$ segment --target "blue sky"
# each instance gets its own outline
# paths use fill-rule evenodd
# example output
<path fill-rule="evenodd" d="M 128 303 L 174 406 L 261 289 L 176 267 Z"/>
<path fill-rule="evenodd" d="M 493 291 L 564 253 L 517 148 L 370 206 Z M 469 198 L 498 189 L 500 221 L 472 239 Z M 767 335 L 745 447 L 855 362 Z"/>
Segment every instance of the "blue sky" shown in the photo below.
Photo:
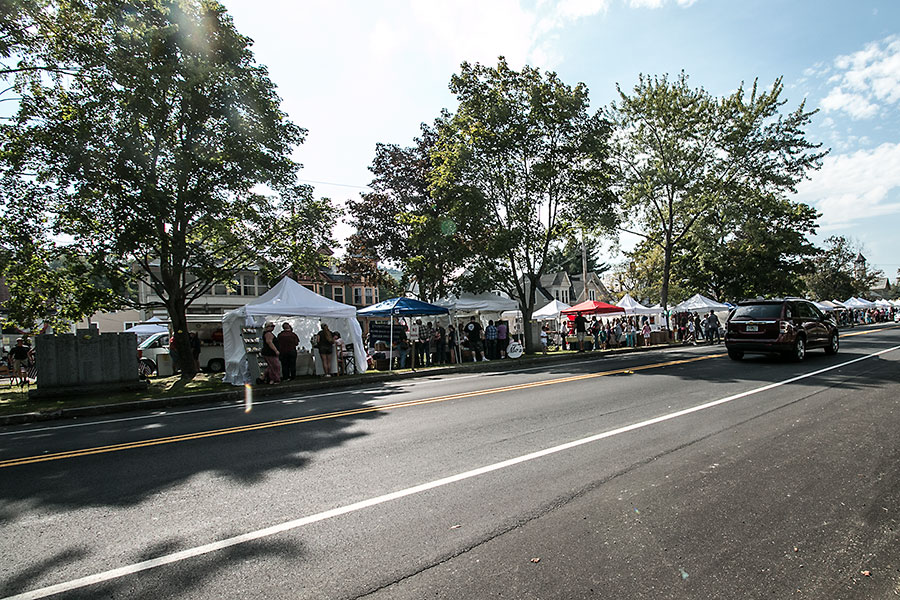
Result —
<path fill-rule="evenodd" d="M 309 130 L 307 141 L 295 155 L 305 166 L 301 177 L 316 186 L 316 194 L 340 201 L 356 196 L 370 181 L 369 165 L 377 142 L 410 145 L 422 121 L 431 122 L 442 109 L 456 106 L 446 86 L 462 60 L 492 64 L 503 54 L 515 68 L 526 64 L 557 72 L 568 84 L 587 83 L 594 108 L 602 108 L 615 98 L 617 84 L 630 91 L 640 73 L 655 75 L 685 71 L 693 84 L 721 96 L 757 79 L 764 88 L 783 76 L 788 111 L 806 99 L 808 108 L 819 108 L 808 137 L 832 149 L 823 167 L 799 187 L 797 197 L 822 211 L 818 240 L 837 233 L 859 240 L 870 263 L 895 281 L 900 263 L 900 58 L 900 3 L 896 0 L 530 0 L 223 0 L 240 31 L 253 39 L 257 60 L 268 67 L 292 121 Z M 347 236 L 350 228 L 339 226 L 338 237 Z"/>

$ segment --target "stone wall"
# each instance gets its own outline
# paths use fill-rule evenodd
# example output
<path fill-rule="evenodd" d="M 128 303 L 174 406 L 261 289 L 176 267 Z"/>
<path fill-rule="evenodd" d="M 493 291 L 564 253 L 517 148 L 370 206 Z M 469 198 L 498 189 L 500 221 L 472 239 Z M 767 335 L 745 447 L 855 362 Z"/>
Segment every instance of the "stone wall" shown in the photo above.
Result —
<path fill-rule="evenodd" d="M 139 379 L 136 335 L 132 333 L 99 333 L 96 329 L 78 330 L 75 334 L 41 335 L 35 337 L 35 354 L 37 370 L 37 389 L 29 393 L 34 396 L 44 396 L 74 393 L 89 393 L 139 389 L 147 386 Z"/>

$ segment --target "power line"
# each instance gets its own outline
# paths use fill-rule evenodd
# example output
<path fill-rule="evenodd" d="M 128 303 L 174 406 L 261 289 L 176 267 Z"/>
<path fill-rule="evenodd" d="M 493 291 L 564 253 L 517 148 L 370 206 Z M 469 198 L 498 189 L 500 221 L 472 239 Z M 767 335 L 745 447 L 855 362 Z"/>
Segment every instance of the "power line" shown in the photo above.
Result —
<path fill-rule="evenodd" d="M 345 187 L 359 189 L 369 189 L 369 186 L 361 186 L 349 184 L 345 184 L 330 182 L 310 180 L 299 179 L 300 182 L 324 185 L 329 185 L 341 187 Z"/>

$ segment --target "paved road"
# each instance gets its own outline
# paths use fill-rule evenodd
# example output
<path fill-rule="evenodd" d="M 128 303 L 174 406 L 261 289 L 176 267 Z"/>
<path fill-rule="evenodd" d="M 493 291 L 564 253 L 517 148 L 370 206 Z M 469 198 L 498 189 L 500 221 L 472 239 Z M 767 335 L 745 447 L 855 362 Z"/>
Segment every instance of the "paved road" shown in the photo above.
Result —
<path fill-rule="evenodd" d="M 79 598 L 561 598 L 896 598 L 900 590 L 900 328 L 854 330 L 835 358 L 814 351 L 803 364 L 754 357 L 737 364 L 721 356 L 722 347 L 693 347 L 508 372 L 430 377 L 362 389 L 278 399 L 254 404 L 201 407 L 169 413 L 139 414 L 0 429 L 0 596 Z"/>

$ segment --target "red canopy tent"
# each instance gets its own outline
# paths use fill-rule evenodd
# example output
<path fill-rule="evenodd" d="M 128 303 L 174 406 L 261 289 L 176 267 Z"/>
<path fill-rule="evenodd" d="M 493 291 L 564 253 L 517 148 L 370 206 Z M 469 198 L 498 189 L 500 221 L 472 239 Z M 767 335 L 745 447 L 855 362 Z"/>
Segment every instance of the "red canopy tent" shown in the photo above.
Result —
<path fill-rule="evenodd" d="M 563 310 L 560 313 L 567 316 L 570 320 L 574 319 L 576 315 L 581 314 L 587 315 L 592 314 L 597 314 L 626 313 L 623 308 L 603 302 L 594 300 L 588 300 Z"/>

